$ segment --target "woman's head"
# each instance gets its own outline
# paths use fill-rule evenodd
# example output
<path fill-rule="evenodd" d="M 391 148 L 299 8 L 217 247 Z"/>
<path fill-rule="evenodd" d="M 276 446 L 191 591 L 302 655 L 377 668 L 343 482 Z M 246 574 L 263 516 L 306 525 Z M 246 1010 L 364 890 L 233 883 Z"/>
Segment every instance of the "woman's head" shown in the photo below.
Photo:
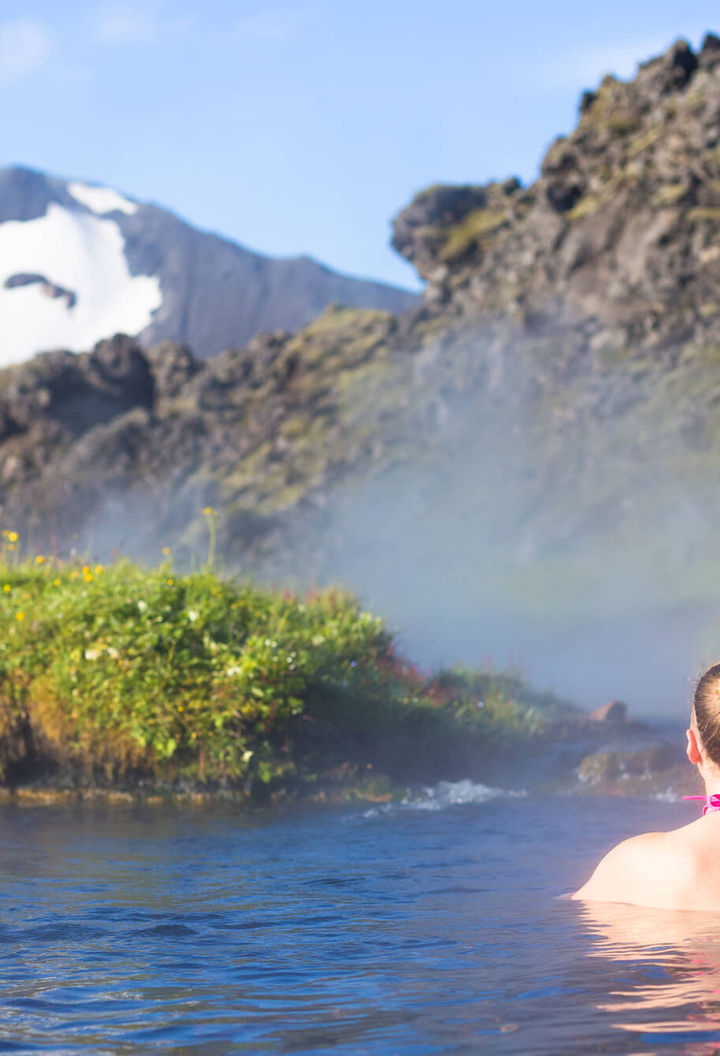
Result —
<path fill-rule="evenodd" d="M 699 679 L 694 693 L 691 721 L 691 732 L 698 736 L 700 743 L 699 747 L 709 762 L 715 766 L 720 768 L 720 663 L 716 663 L 708 668 Z M 691 757 L 692 762 L 699 761 Z"/>

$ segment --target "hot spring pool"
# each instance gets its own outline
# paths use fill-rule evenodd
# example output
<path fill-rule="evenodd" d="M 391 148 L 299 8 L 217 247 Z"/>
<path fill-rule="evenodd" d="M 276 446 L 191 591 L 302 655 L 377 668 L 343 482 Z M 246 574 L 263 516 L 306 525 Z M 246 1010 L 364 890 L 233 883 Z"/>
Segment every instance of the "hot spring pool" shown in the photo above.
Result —
<path fill-rule="evenodd" d="M 612 842 L 638 831 L 671 827 L 695 816 L 693 805 L 641 800 L 496 796 L 481 786 L 463 783 L 418 794 L 414 802 L 399 806 L 240 815 L 230 808 L 2 807 L 0 857 L 0 1052 L 121 1054 L 332 1053 L 372 1054 L 585 1053 L 713 1053 L 720 1045 L 720 917 L 611 907 L 594 911 L 555 897 L 584 880 L 589 867 Z"/>

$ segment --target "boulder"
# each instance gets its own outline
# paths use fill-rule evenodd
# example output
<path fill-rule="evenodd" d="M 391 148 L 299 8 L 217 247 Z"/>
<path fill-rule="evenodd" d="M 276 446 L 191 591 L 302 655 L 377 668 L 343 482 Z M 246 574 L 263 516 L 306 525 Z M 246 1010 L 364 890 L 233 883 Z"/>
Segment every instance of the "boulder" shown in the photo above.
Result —
<path fill-rule="evenodd" d="M 592 711 L 588 717 L 592 722 L 603 723 L 626 722 L 627 718 L 627 705 L 618 700 L 613 700 Z"/>
<path fill-rule="evenodd" d="M 678 757 L 677 749 L 669 743 L 660 739 L 653 741 L 640 741 L 607 745 L 583 758 L 578 768 L 578 778 L 582 783 L 595 784 L 634 776 L 650 777 L 659 771 L 667 770 L 676 764 Z"/>

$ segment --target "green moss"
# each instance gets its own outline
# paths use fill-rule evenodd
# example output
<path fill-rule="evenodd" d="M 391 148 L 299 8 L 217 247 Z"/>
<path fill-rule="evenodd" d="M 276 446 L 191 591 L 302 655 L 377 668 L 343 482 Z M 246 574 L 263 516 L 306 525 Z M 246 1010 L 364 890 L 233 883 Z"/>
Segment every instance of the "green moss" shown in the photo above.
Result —
<path fill-rule="evenodd" d="M 638 172 L 630 168 L 624 168 L 614 174 L 610 181 L 610 185 L 614 190 L 631 189 L 637 186 L 641 180 Z"/>
<path fill-rule="evenodd" d="M 508 224 L 508 216 L 504 210 L 475 209 L 466 215 L 462 221 L 447 230 L 443 247 L 440 253 L 440 259 L 445 262 L 455 261 L 463 257 L 471 250 L 480 246 L 490 237 Z"/>
<path fill-rule="evenodd" d="M 704 221 L 713 222 L 720 222 L 720 208 L 716 207 L 693 207 L 685 214 L 687 220 L 691 222 L 700 222 Z"/>
<path fill-rule="evenodd" d="M 563 162 L 563 160 L 571 154 L 571 149 L 568 143 L 567 137 L 561 135 L 556 138 L 547 150 L 543 162 L 544 166 L 556 167 Z"/>
<path fill-rule="evenodd" d="M 576 221 L 593 214 L 597 211 L 601 204 L 600 200 L 596 197 L 591 195 L 585 195 L 566 215 L 570 221 Z"/>
<path fill-rule="evenodd" d="M 596 357 L 599 365 L 605 368 L 613 368 L 627 361 L 631 355 L 631 350 L 627 347 L 606 343 L 601 346 L 596 352 Z"/>
<path fill-rule="evenodd" d="M 714 345 L 704 345 L 694 349 L 695 356 L 695 360 L 710 368 L 717 368 L 720 364 L 720 346 Z M 720 310 L 720 306 L 712 305 L 715 310 L 714 315 Z"/>
<path fill-rule="evenodd" d="M 642 122 L 639 116 L 632 114 L 612 113 L 608 116 L 607 123 L 607 127 L 614 135 L 621 136 L 625 136 L 637 131 L 642 127 Z"/>
<path fill-rule="evenodd" d="M 706 106 L 707 102 L 707 95 L 705 90 L 702 88 L 688 92 L 685 96 L 684 100 L 685 106 L 695 118 L 702 113 Z"/>
<path fill-rule="evenodd" d="M 660 207 L 671 206 L 677 203 L 687 192 L 687 185 L 683 183 L 670 184 L 660 188 L 653 198 L 653 204 Z"/>
<path fill-rule="evenodd" d="M 437 315 L 421 321 L 417 327 L 417 331 L 420 337 L 422 344 L 434 344 L 440 336 L 447 332 L 449 324 L 447 318 L 441 315 Z"/>
<path fill-rule="evenodd" d="M 291 442 L 302 439 L 307 433 L 311 419 L 307 413 L 299 412 L 287 416 L 281 425 L 280 432 L 282 436 Z"/>
<path fill-rule="evenodd" d="M 633 141 L 628 150 L 628 156 L 631 158 L 635 157 L 656 143 L 663 133 L 661 127 L 655 127 L 640 135 Z"/>
<path fill-rule="evenodd" d="M 350 308 L 336 303 L 327 307 L 324 312 L 304 328 L 301 335 L 317 336 L 336 330 L 345 330 L 360 326 L 364 328 L 380 324 L 384 325 L 393 318 L 390 312 L 374 309 Z"/>
<path fill-rule="evenodd" d="M 716 170 L 720 170 L 720 149 L 714 148 L 703 152 L 702 157 L 705 163 L 710 167 Z"/>

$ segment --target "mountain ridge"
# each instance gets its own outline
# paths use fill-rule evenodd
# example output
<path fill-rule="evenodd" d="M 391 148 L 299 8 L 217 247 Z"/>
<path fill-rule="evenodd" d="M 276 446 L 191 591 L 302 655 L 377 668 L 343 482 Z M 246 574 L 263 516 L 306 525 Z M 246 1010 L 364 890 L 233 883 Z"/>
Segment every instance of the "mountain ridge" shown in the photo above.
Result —
<path fill-rule="evenodd" d="M 26 360 L 33 352 L 65 346 L 78 352 L 116 330 L 126 331 L 148 345 L 166 338 L 191 343 L 201 359 L 246 342 L 260 329 L 299 329 L 330 303 L 340 300 L 352 305 L 403 310 L 418 302 L 415 294 L 382 283 L 346 276 L 307 256 L 274 259 L 215 233 L 202 231 L 160 206 L 127 198 L 111 188 L 48 176 L 37 170 L 18 166 L 0 170 L 0 297 L 6 324 L 3 362 Z M 35 290 L 13 280 L 27 273 L 45 281 Z M 62 304 L 54 290 L 69 291 L 72 303 Z"/>

